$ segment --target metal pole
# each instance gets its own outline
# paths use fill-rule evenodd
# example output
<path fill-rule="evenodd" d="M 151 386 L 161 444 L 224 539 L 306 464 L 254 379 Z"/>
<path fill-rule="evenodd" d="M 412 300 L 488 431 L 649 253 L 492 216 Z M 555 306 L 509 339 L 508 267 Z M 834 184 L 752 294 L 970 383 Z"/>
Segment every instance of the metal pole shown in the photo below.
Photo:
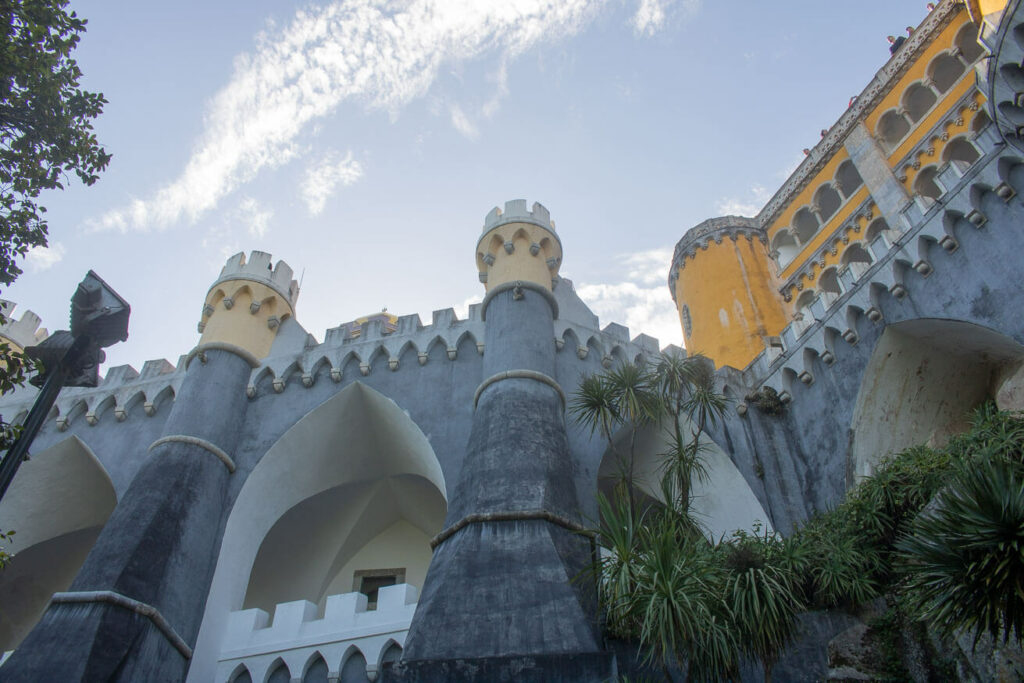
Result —
<path fill-rule="evenodd" d="M 68 351 L 61 363 L 51 371 L 26 419 L 21 433 L 0 464 L 0 499 L 1 501 L 21 464 L 24 460 L 29 448 L 51 409 L 63 385 L 68 373 L 68 361 L 78 355 L 77 344 Z"/>

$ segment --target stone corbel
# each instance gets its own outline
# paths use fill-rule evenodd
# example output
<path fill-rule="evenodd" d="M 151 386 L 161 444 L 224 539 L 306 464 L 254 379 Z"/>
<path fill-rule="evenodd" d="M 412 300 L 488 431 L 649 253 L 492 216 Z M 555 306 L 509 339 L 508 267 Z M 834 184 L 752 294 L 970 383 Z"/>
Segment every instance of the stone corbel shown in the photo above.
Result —
<path fill-rule="evenodd" d="M 125 407 L 121 406 L 116 406 L 114 410 L 115 419 L 119 422 L 122 422 L 126 420 L 127 414 Z"/>
<path fill-rule="evenodd" d="M 490 253 L 486 253 L 483 258 L 484 263 L 488 266 L 493 266 L 495 260 L 495 256 Z"/>
<path fill-rule="evenodd" d="M 157 409 L 155 405 L 151 401 L 146 401 L 143 405 L 143 409 L 145 414 L 149 417 L 155 416 Z"/>
<path fill-rule="evenodd" d="M 830 365 L 835 362 L 835 357 L 833 353 L 829 350 L 825 350 L 820 356 L 821 360 L 827 365 Z"/>
<path fill-rule="evenodd" d="M 70 424 L 70 420 L 65 416 L 58 416 L 56 419 L 56 424 L 58 431 L 63 432 L 67 430 Z"/>
<path fill-rule="evenodd" d="M 86 412 L 85 417 L 87 423 L 91 426 L 95 426 L 99 421 L 99 419 L 95 412 L 90 410 L 90 411 Z"/>
<path fill-rule="evenodd" d="M 866 315 L 868 319 L 875 323 L 882 321 L 883 316 L 880 310 L 876 306 L 872 306 L 866 311 Z"/>
<path fill-rule="evenodd" d="M 225 297 L 223 300 L 223 304 L 226 310 L 232 310 L 234 303 L 233 299 L 229 297 Z"/>
<path fill-rule="evenodd" d="M 361 362 L 359 365 L 359 369 L 362 376 L 367 376 L 371 373 L 371 368 L 369 364 L 365 362 Z"/>
<path fill-rule="evenodd" d="M 341 368 L 335 367 L 330 368 L 330 376 L 333 382 L 337 383 L 341 381 L 343 372 Z"/>
<path fill-rule="evenodd" d="M 907 290 L 902 283 L 894 283 L 890 288 L 891 294 L 898 300 L 902 300 L 907 294 Z"/>
<path fill-rule="evenodd" d="M 589 347 L 583 346 L 578 346 L 576 351 L 577 357 L 581 360 L 585 360 L 589 352 Z"/>
<path fill-rule="evenodd" d="M 531 255 L 536 256 L 540 252 L 541 246 L 536 242 L 532 242 L 529 248 Z"/>
<path fill-rule="evenodd" d="M 280 324 L 280 319 L 276 316 L 270 316 L 267 320 L 267 325 L 269 329 L 274 330 L 278 328 Z"/>
<path fill-rule="evenodd" d="M 256 386 L 252 384 L 248 384 L 246 388 L 246 396 L 251 399 L 255 398 L 257 394 Z"/>
<path fill-rule="evenodd" d="M 842 333 L 842 337 L 847 343 L 851 345 L 855 345 L 859 338 L 855 331 L 848 329 Z"/>
<path fill-rule="evenodd" d="M 254 315 L 259 312 L 261 306 L 261 302 L 257 301 L 253 301 L 250 305 L 250 313 Z"/>
<path fill-rule="evenodd" d="M 202 316 L 207 317 L 212 316 L 215 311 L 214 307 L 209 304 L 204 304 L 202 312 Z"/>
<path fill-rule="evenodd" d="M 808 371 L 804 370 L 798 376 L 799 380 L 806 385 L 810 386 L 809 385 L 813 384 L 814 380 L 813 374 Z"/>
<path fill-rule="evenodd" d="M 613 360 L 610 356 L 604 356 L 601 361 L 602 366 L 606 369 L 612 368 Z"/>
<path fill-rule="evenodd" d="M 514 253 L 515 249 L 514 243 L 510 241 L 506 241 L 503 245 L 506 253 L 510 255 Z"/>
<path fill-rule="evenodd" d="M 396 371 L 399 367 L 399 358 L 390 357 L 387 362 L 388 366 L 391 371 Z"/>
<path fill-rule="evenodd" d="M 981 227 L 987 222 L 987 218 L 981 211 L 974 209 L 966 215 L 966 219 L 977 228 Z"/>
<path fill-rule="evenodd" d="M 478 355 L 484 355 L 485 346 L 485 342 L 479 342 L 476 344 L 477 352 L 478 350 Z"/>
<path fill-rule="evenodd" d="M 419 352 L 417 355 L 418 362 L 420 366 L 424 366 L 428 360 L 428 354 L 425 352 Z"/>
<path fill-rule="evenodd" d="M 285 388 L 285 382 L 284 378 L 280 377 L 275 377 L 272 382 L 272 386 L 274 391 L 279 394 L 283 392 Z"/>
<path fill-rule="evenodd" d="M 565 342 L 563 338 L 556 337 L 554 340 L 556 351 L 561 351 L 564 347 Z"/>
<path fill-rule="evenodd" d="M 202 334 L 204 332 L 205 328 L 205 323 L 201 321 L 197 324 L 197 329 L 198 333 Z"/>
<path fill-rule="evenodd" d="M 913 266 L 914 270 L 920 274 L 926 277 L 932 273 L 933 271 L 931 264 L 926 261 L 922 259 L 916 262 Z"/>
<path fill-rule="evenodd" d="M 457 356 L 457 348 L 453 347 L 448 347 L 446 350 L 447 356 L 450 361 L 456 360 Z"/>
<path fill-rule="evenodd" d="M 315 382 L 315 378 L 312 374 L 307 372 L 302 375 L 301 380 L 304 387 L 308 388 L 312 387 Z"/>

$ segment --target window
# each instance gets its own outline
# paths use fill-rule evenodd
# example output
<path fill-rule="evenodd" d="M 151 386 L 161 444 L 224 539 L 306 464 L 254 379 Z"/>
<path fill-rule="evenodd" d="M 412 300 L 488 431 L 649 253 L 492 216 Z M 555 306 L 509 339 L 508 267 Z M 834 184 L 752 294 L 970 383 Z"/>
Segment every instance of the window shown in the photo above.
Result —
<path fill-rule="evenodd" d="M 358 570 L 354 572 L 353 590 L 362 593 L 367 596 L 367 610 L 373 610 L 377 609 L 378 597 L 380 588 L 396 585 L 405 582 L 405 568 Z"/>

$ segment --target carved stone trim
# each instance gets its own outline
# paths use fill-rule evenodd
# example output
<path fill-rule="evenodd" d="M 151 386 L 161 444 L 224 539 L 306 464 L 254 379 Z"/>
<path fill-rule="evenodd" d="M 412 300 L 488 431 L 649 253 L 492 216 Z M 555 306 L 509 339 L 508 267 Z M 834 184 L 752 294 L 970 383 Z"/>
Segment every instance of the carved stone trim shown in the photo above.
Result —
<path fill-rule="evenodd" d="M 224 451 L 207 440 L 198 437 L 187 435 L 168 435 L 156 440 L 147 450 L 152 450 L 157 447 L 169 443 L 182 443 L 195 446 L 202 448 L 212 454 L 224 463 L 230 473 L 234 473 L 237 470 L 235 464 L 230 456 Z"/>
<path fill-rule="evenodd" d="M 432 550 L 462 529 L 472 524 L 499 522 L 538 520 L 549 522 L 573 532 L 590 536 L 594 535 L 587 528 L 578 523 L 545 510 L 525 510 L 521 511 L 504 511 L 470 514 L 443 530 L 430 541 L 430 546 Z"/>
<path fill-rule="evenodd" d="M 484 380 L 477 388 L 474 397 L 474 409 L 477 407 L 478 401 L 483 391 L 490 386 L 498 382 L 508 379 L 529 379 L 537 381 L 547 385 L 554 389 L 557 393 L 564 409 L 566 405 L 566 397 L 564 391 L 554 379 L 547 375 L 538 371 L 523 369 L 504 371 L 496 374 Z"/>
<path fill-rule="evenodd" d="M 73 604 L 106 603 L 127 609 L 147 618 L 186 660 L 191 659 L 192 655 L 192 650 L 155 607 L 128 597 L 113 591 L 85 591 L 81 592 L 59 592 L 54 594 L 51 599 L 51 604 Z"/>

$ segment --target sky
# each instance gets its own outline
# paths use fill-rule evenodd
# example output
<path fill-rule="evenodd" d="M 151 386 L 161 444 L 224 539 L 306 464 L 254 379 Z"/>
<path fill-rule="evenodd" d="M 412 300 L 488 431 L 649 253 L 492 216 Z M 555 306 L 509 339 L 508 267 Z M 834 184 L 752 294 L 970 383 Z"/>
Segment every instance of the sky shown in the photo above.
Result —
<path fill-rule="evenodd" d="M 286 261 L 303 282 L 295 317 L 320 342 L 327 329 L 382 308 L 399 315 L 417 313 L 429 324 L 432 310 L 453 307 L 461 313 L 484 293 L 476 275 L 475 248 L 487 211 L 515 197 L 543 203 L 551 212 L 565 250 L 561 271 L 605 324 L 614 321 L 669 343 L 682 344 L 679 323 L 666 283 L 673 246 L 687 229 L 714 215 L 756 213 L 847 106 L 889 58 L 887 37 L 922 21 L 926 3 L 918 0 L 781 0 L 343 0 L 182 0 L 149 4 L 133 0 L 72 0 L 70 7 L 90 23 L 75 56 L 83 72 L 82 86 L 109 99 L 94 129 L 113 160 L 96 185 L 45 194 L 51 245 L 27 256 L 22 277 L 0 295 L 38 313 L 49 330 L 67 328 L 70 296 L 91 267 L 132 305 L 129 341 L 107 349 L 106 368 L 164 357 L 174 363 L 200 339 L 196 327 L 207 291 L 229 255 L 258 248 Z"/>

